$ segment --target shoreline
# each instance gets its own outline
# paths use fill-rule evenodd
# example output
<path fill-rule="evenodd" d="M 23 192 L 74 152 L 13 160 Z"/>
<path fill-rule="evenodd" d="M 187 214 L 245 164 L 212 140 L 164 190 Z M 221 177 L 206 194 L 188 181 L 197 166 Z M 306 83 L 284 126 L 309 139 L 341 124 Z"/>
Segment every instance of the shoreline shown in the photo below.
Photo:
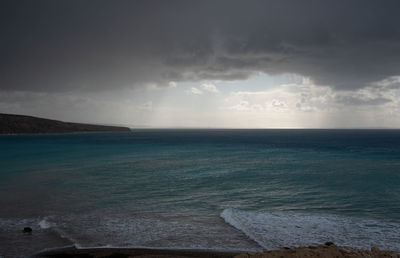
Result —
<path fill-rule="evenodd" d="M 54 248 L 47 250 L 45 250 L 27 257 L 32 258 L 59 257 L 133 257 L 138 257 L 137 256 L 145 258 L 150 257 L 177 257 L 184 258 L 188 257 L 201 258 L 232 258 L 241 254 L 246 253 L 246 251 L 233 251 L 225 250 L 227 251 L 207 249 L 182 249 L 170 248 L 172 249 L 164 248 L 132 248 L 110 247 L 77 248 L 76 246 L 72 246 L 68 247 Z"/>
<path fill-rule="evenodd" d="M 78 248 L 75 246 L 56 248 L 49 250 L 42 251 L 29 257 L 30 258 L 37 258 L 60 257 L 66 258 L 71 257 L 81 258 L 88 257 L 98 258 L 103 257 L 113 257 L 118 258 L 130 257 L 153 258 L 170 258 L 174 257 L 181 258 L 266 258 L 279 257 L 283 258 L 300 257 L 330 257 L 334 258 L 347 257 L 389 257 L 400 258 L 400 254 L 394 251 L 382 250 L 376 247 L 372 247 L 368 250 L 344 246 L 336 246 L 333 242 L 328 242 L 322 245 L 302 247 L 285 247 L 275 250 L 266 250 L 261 252 L 241 251 L 225 251 L 197 249 L 177 249 L 137 248 L 102 247 L 84 248 Z"/>

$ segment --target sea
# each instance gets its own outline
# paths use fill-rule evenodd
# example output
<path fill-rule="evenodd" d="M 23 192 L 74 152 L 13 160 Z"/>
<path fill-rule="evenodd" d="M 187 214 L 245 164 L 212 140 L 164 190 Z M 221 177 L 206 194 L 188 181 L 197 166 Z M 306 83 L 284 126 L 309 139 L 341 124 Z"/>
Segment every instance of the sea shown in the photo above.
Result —
<path fill-rule="evenodd" d="M 12 135 L 0 135 L 0 257 L 27 257 L 40 251 L 67 246 L 80 248 L 97 247 L 137 247 L 249 251 L 271 250 L 286 247 L 323 244 L 328 241 L 341 245 L 368 249 L 374 246 L 383 249 L 400 251 L 400 130 L 341 130 L 271 129 L 267 130 L 183 129 L 133 129 L 132 132 Z M 32 234 L 23 233 L 23 227 L 32 227 Z"/>

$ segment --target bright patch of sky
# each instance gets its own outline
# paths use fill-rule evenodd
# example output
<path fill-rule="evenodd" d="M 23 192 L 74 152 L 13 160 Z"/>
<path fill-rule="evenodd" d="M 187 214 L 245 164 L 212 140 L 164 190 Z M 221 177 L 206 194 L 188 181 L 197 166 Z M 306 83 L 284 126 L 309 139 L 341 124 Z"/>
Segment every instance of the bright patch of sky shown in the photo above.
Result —
<path fill-rule="evenodd" d="M 397 98 L 399 94 L 398 85 L 398 77 L 393 77 L 357 91 L 333 91 L 329 86 L 317 86 L 308 78 L 291 74 L 277 75 L 259 74 L 245 81 L 213 81 L 180 83 L 170 82 L 170 87 L 162 87 L 152 88 L 135 96 L 135 102 L 140 100 L 144 93 L 143 103 L 152 102 L 152 109 L 148 111 L 146 115 L 137 114 L 132 121 L 132 125 L 145 125 L 151 127 L 194 127 L 217 128 L 333 128 L 376 127 L 376 123 L 384 127 L 395 127 L 400 124 L 400 119 L 398 114 L 399 104 Z"/>
<path fill-rule="evenodd" d="M 139 88 L 93 93 L 39 93 L 17 92 L 0 95 L 0 108 L 6 112 L 40 116 L 67 121 L 127 125 L 133 127 L 147 127 L 170 128 L 184 127 L 207 128 L 357 128 L 396 127 L 400 127 L 400 76 L 391 77 L 358 90 L 348 91 L 335 90 L 328 86 L 315 85 L 313 81 L 305 77 L 290 74 L 276 75 L 267 75 L 261 73 L 247 80 L 227 81 L 171 82 L 166 85 L 149 85 Z"/>

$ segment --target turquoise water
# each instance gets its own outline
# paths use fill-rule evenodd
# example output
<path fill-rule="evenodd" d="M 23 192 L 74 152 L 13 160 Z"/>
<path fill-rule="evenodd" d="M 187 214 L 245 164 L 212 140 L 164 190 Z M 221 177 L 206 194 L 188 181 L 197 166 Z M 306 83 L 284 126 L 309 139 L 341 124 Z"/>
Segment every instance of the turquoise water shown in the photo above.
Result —
<path fill-rule="evenodd" d="M 80 247 L 95 246 L 130 246 L 252 250 L 268 249 L 333 241 L 339 244 L 368 248 L 373 246 L 400 251 L 400 131 L 395 130 L 133 130 L 133 133 L 99 133 L 36 135 L 0 135 L 0 208 L 0 255 L 6 256 L 26 255 L 46 248 L 74 244 Z M 29 236 L 20 233 L 23 226 L 31 226 L 35 232 Z"/>

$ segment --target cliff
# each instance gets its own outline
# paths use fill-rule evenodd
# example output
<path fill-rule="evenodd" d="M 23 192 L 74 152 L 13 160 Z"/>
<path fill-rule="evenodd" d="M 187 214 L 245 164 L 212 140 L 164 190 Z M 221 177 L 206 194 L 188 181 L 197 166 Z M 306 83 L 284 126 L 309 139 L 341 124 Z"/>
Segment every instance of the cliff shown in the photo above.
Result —
<path fill-rule="evenodd" d="M 75 123 L 64 122 L 60 121 L 27 116 L 20 115 L 2 114 L 0 112 L 0 134 L 20 134 L 25 133 L 29 134 L 34 133 L 61 133 L 84 132 L 127 132 L 131 130 L 126 127 L 108 126 L 87 124 Z"/>

